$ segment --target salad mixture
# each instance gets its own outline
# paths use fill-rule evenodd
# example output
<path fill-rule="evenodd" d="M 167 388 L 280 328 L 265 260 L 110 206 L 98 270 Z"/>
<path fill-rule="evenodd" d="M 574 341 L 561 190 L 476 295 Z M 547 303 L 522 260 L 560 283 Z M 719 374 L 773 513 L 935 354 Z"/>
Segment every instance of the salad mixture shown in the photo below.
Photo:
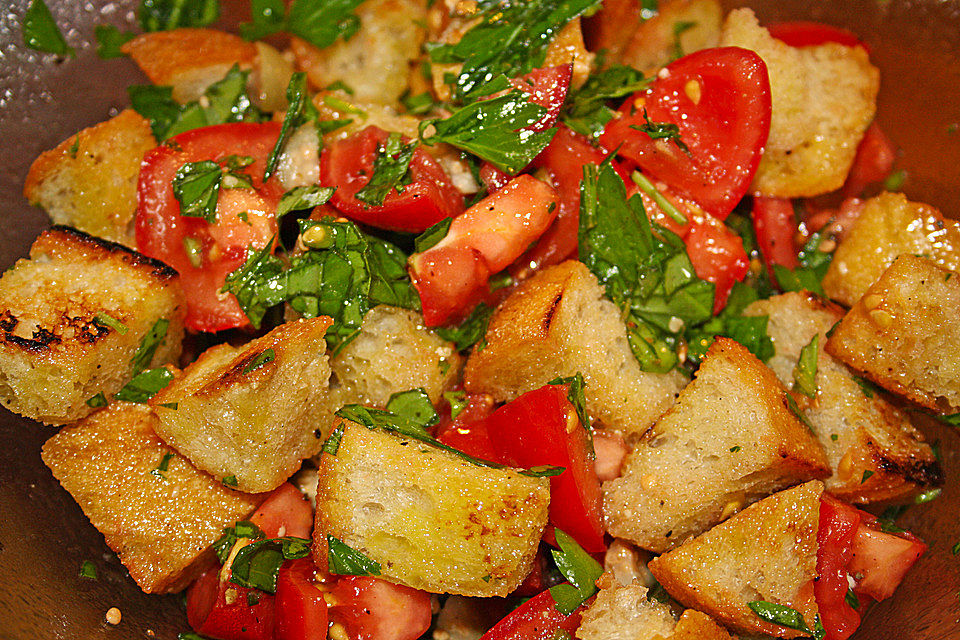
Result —
<path fill-rule="evenodd" d="M 38 157 L 27 178 L 24 194 L 56 223 L 0 281 L 0 400 L 9 410 L 61 428 L 44 446 L 43 458 L 146 593 L 186 591 L 187 637 L 221 639 L 493 640 L 778 637 L 849 638 L 872 603 L 889 598 L 927 545 L 894 523 L 906 505 L 936 499 L 943 479 L 936 452 L 911 423 L 911 404 L 955 423 L 960 396 L 950 357 L 931 335 L 951 332 L 960 302 L 960 226 L 900 194 L 894 147 L 874 122 L 879 76 L 865 44 L 848 31 L 817 23 L 760 24 L 748 8 L 724 14 L 717 0 L 253 0 L 238 35 L 217 30 L 218 0 L 143 0 L 138 34 L 98 26 L 99 55 L 131 58 L 151 83 L 129 87 L 130 107 Z M 22 24 L 25 45 L 63 57 L 73 55 L 43 0 L 33 0 Z"/>

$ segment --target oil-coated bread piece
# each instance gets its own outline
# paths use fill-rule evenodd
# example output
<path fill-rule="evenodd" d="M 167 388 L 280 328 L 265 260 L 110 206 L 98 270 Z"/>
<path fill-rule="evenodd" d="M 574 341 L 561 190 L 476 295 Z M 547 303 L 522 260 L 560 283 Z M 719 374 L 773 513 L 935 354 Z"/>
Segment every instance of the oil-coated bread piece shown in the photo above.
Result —
<path fill-rule="evenodd" d="M 745 315 L 767 315 L 769 319 L 767 330 L 777 352 L 767 363 L 786 387 L 794 385 L 794 372 L 801 350 L 818 335 L 816 378 L 817 392 L 815 400 L 799 394 L 795 395 L 826 453 L 833 475 L 824 481 L 828 491 L 850 502 L 864 503 L 907 498 L 942 482 L 942 472 L 932 450 L 912 424 L 908 415 L 891 404 L 879 390 L 856 378 L 854 372 L 826 352 L 827 333 L 843 316 L 842 309 L 807 292 L 791 292 L 753 303 L 745 311 Z"/>
<path fill-rule="evenodd" d="M 262 337 L 238 348 L 225 344 L 208 349 L 176 379 L 152 399 L 160 419 L 157 434 L 198 467 L 242 491 L 261 492 L 276 488 L 296 471 L 302 460 L 317 453 L 322 443 L 327 385 L 330 373 L 324 336 L 331 319 L 327 317 L 285 323 Z"/>
<path fill-rule="evenodd" d="M 585 391 L 588 411 L 594 420 L 606 427 L 635 438 L 643 434 L 656 419 L 671 406 L 686 380 L 679 372 L 661 374 L 642 371 L 629 346 L 625 326 L 615 305 L 603 296 L 603 291 L 596 279 L 581 262 L 569 261 L 540 272 L 522 285 L 505 300 L 490 321 L 483 348 L 473 350 L 464 373 L 465 388 L 471 392 L 492 394 L 498 402 L 512 400 L 526 392 L 540 387 L 558 376 L 566 377 L 581 372 L 587 384 Z"/>
<path fill-rule="evenodd" d="M 90 234 L 134 248 L 133 221 L 137 205 L 137 180 L 143 155 L 157 144 L 145 119 L 129 108 L 111 119 L 81 131 L 51 150 L 43 153 L 33 162 L 25 182 L 24 195 L 31 203 L 44 209 L 55 224 L 71 226 Z"/>
<path fill-rule="evenodd" d="M 170 322 L 165 337 L 148 364 L 153 367 L 173 361 L 180 355 L 183 327 L 184 302 L 177 273 L 166 265 L 114 243 L 101 240 L 65 227 L 54 227 L 40 235 L 31 248 L 30 258 L 20 260 L 0 278 L 0 402 L 13 412 L 50 424 L 63 424 L 80 419 L 93 411 L 85 402 L 101 392 L 109 399 L 133 377 L 133 359 L 146 335 L 160 319 Z"/>
<path fill-rule="evenodd" d="M 321 50 L 300 38 L 291 39 L 291 47 L 300 68 L 305 70 L 313 86 L 324 87 L 337 82 L 348 85 L 357 99 L 385 104 L 395 104 L 407 88 L 412 63 L 418 56 L 425 37 L 424 24 L 427 3 L 423 0 L 367 0 L 355 10 L 360 22 L 359 31 L 347 40 L 341 39 Z"/>
<path fill-rule="evenodd" d="M 946 413 L 960 412 L 960 354 L 957 350 L 960 337 L 957 319 L 960 314 L 960 274 L 939 267 L 927 258 L 902 254 L 850 310 L 830 338 L 827 348 L 832 354 L 885 388 L 928 408 Z"/>
<path fill-rule="evenodd" d="M 187 102 L 198 99 L 209 85 L 223 78 L 234 65 L 246 70 L 252 67 L 257 56 L 257 47 L 236 35 L 213 29 L 189 28 L 180 28 L 168 31 L 154 31 L 139 35 L 122 46 L 122 51 L 133 60 L 154 84 L 173 86 L 173 98 L 180 102 Z"/>
<path fill-rule="evenodd" d="M 669 594 L 684 605 L 706 613 L 729 628 L 746 635 L 765 634 L 783 638 L 794 638 L 803 633 L 761 620 L 747 605 L 753 601 L 766 601 L 793 608 L 802 614 L 809 628 L 813 629 L 818 611 L 812 583 L 816 576 L 817 542 L 820 502 L 823 486 L 819 481 L 812 481 L 761 500 L 700 536 L 650 562 L 649 567 L 659 582 Z"/>
<path fill-rule="evenodd" d="M 822 285 L 828 297 L 848 307 L 853 306 L 900 254 L 924 255 L 942 267 L 960 272 L 960 223 L 946 219 L 938 210 L 928 205 L 909 202 L 903 194 L 884 193 L 865 202 L 862 212 L 838 247 Z"/>
<path fill-rule="evenodd" d="M 604 512 L 608 532 L 652 551 L 663 552 L 704 531 L 754 501 L 786 487 L 829 475 L 826 458 L 816 438 L 789 408 L 788 395 L 772 372 L 738 342 L 719 336 L 711 346 L 694 379 L 681 393 L 677 403 L 662 417 L 626 457 L 621 476 L 604 484 Z"/>
<path fill-rule="evenodd" d="M 154 433 L 158 420 L 152 410 L 144 405 L 117 402 L 76 424 L 65 428 L 46 442 L 42 452 L 43 460 L 61 484 L 74 498 L 140 587 L 147 593 L 164 593 L 182 590 L 206 568 L 216 561 L 209 547 L 222 534 L 222 529 L 248 517 L 266 496 L 245 494 L 225 488 L 218 480 L 198 470 L 185 458 L 161 441 Z"/>
<path fill-rule="evenodd" d="M 457 379 L 462 361 L 453 344 L 441 338 L 424 326 L 422 316 L 413 311 L 382 305 L 370 310 L 364 318 L 359 334 L 338 353 L 330 358 L 331 377 L 329 406 L 333 412 L 346 404 L 360 404 L 383 408 L 392 394 L 423 386 L 434 405 L 439 402 L 443 391 L 447 390 Z"/>
<path fill-rule="evenodd" d="M 730 635 L 707 615 L 694 610 L 685 610 L 679 620 L 674 619 L 669 606 L 654 599 L 648 599 L 647 588 L 635 582 L 628 585 L 617 584 L 600 590 L 595 600 L 583 614 L 581 624 L 575 635 L 581 640 L 730 640 Z"/>
<path fill-rule="evenodd" d="M 879 71 L 870 63 L 866 49 L 832 43 L 800 48 L 793 47 L 773 38 L 765 28 L 760 27 L 751 9 L 737 9 L 728 14 L 720 39 L 721 46 L 737 46 L 755 51 L 766 63 L 771 86 L 772 112 L 769 137 L 752 185 L 754 191 L 764 196 L 787 197 L 812 196 L 837 189 L 843 185 L 861 139 L 874 117 L 879 86 Z"/>
<path fill-rule="evenodd" d="M 685 55 L 703 49 L 717 46 L 723 17 L 723 10 L 718 0 L 671 0 L 660 3 L 658 13 L 651 18 L 641 20 L 623 49 L 620 62 L 637 69 L 649 76 L 655 75 L 658 70 L 676 58 L 678 48 Z M 620 31 L 625 31 L 620 24 Z"/>
<path fill-rule="evenodd" d="M 525 476 L 512 469 L 496 469 L 474 465 L 453 453 L 382 430 L 374 430 L 349 422 L 343 422 L 343 436 L 334 455 L 325 449 L 321 457 L 314 539 L 314 557 L 319 567 L 328 568 L 328 536 L 334 537 L 380 564 L 382 578 L 435 593 L 449 593 L 472 596 L 504 596 L 514 590 L 529 573 L 547 519 L 549 492 L 547 480 Z"/>

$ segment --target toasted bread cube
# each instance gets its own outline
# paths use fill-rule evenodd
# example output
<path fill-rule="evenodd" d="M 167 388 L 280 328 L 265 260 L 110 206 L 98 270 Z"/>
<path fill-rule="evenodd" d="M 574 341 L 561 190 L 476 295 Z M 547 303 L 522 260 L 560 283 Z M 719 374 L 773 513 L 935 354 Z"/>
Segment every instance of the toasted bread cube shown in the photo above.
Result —
<path fill-rule="evenodd" d="M 509 401 L 554 379 L 582 373 L 586 382 L 585 392 L 588 411 L 594 420 L 606 427 L 636 438 L 643 434 L 656 419 L 671 406 L 686 380 L 678 371 L 661 374 L 642 371 L 629 346 L 625 326 L 615 305 L 604 297 L 602 287 L 582 263 L 569 261 L 541 271 L 522 285 L 503 302 L 491 319 L 485 338 L 485 346 L 474 350 L 468 360 L 464 376 L 465 388 L 472 393 L 490 393 L 498 401 Z"/>
<path fill-rule="evenodd" d="M 685 610 L 679 620 L 675 620 L 669 606 L 656 600 L 648 599 L 647 588 L 635 582 L 628 585 L 615 584 L 602 588 L 593 602 L 582 615 L 582 622 L 575 635 L 581 640 L 731 640 L 731 636 L 707 615 L 694 610 Z"/>
<path fill-rule="evenodd" d="M 0 278 L 0 403 L 15 413 L 50 424 L 63 424 L 80 419 L 94 411 L 85 402 L 102 391 L 109 399 L 133 377 L 132 360 L 145 336 L 159 319 L 170 322 L 165 336 L 149 364 L 154 368 L 180 357 L 185 305 L 177 273 L 162 263 L 114 243 L 98 239 L 65 227 L 54 227 L 40 235 L 31 248 L 30 258 L 20 260 Z"/>
<path fill-rule="evenodd" d="M 304 70 L 313 86 L 324 87 L 340 81 L 348 86 L 358 100 L 395 105 L 406 89 L 411 66 L 418 57 L 425 37 L 424 22 L 426 15 L 426 0 L 366 0 L 355 10 L 360 22 L 360 30 L 347 40 L 339 40 L 322 50 L 299 38 L 291 38 L 291 47 L 300 68 Z"/>
<path fill-rule="evenodd" d="M 680 394 L 678 401 L 653 427 L 626 457 L 621 476 L 604 484 L 604 512 L 608 532 L 652 551 L 663 552 L 702 532 L 756 500 L 788 486 L 829 475 L 826 457 L 815 437 L 788 406 L 788 395 L 772 372 L 738 342 L 719 336 L 706 354 L 695 379 Z"/>
<path fill-rule="evenodd" d="M 960 336 L 956 322 L 960 309 L 960 274 L 941 268 L 927 258 L 902 254 L 882 275 L 844 317 L 826 345 L 829 352 L 883 387 L 932 410 L 953 413 L 960 411 L 960 356 L 956 349 Z"/>
<path fill-rule="evenodd" d="M 349 422 L 343 422 L 343 435 L 335 455 L 324 450 L 320 461 L 314 541 L 314 558 L 321 569 L 328 566 L 328 536 L 332 536 L 381 565 L 381 578 L 434 593 L 448 593 L 472 596 L 504 596 L 513 591 L 529 573 L 548 516 L 549 486 L 546 479 L 527 477 L 513 470 L 477 466 L 450 452 L 383 430 L 374 430 Z"/>
<path fill-rule="evenodd" d="M 424 326 L 422 316 L 413 311 L 382 305 L 370 310 L 364 318 L 359 334 L 329 360 L 332 372 L 329 407 L 334 411 L 347 404 L 360 404 L 383 408 L 392 394 L 420 387 L 424 388 L 433 403 L 438 404 L 442 393 L 453 385 L 458 378 L 462 361 L 453 344 L 441 338 Z"/>
<path fill-rule="evenodd" d="M 565 24 L 557 33 L 546 49 L 544 63 L 544 67 L 558 66 L 570 63 L 572 68 L 571 86 L 575 88 L 580 87 L 587 79 L 592 71 L 595 55 L 587 50 L 584 41 L 584 36 L 580 16 Z"/>
<path fill-rule="evenodd" d="M 137 183 L 141 161 L 145 153 L 157 144 L 145 119 L 134 111 L 128 109 L 109 120 L 83 130 L 38 157 L 31 166 L 25 182 L 24 195 L 31 203 L 44 209 L 55 224 L 71 226 L 90 234 L 134 248 L 133 221 L 137 206 Z"/>
<path fill-rule="evenodd" d="M 198 99 L 209 85 L 222 79 L 235 64 L 244 70 L 252 68 L 257 56 L 257 47 L 236 35 L 213 29 L 193 28 L 179 28 L 168 31 L 155 31 L 139 35 L 123 45 L 121 50 L 133 60 L 154 84 L 173 86 L 173 99 L 183 103 Z"/>
<path fill-rule="evenodd" d="M 960 271 L 960 223 L 947 219 L 935 208 L 925 204 L 909 202 L 903 194 L 883 193 L 865 202 L 861 213 L 838 247 L 821 286 L 829 298 L 851 308 L 899 255 L 905 254 L 924 255 L 940 266 L 955 271 Z"/>
<path fill-rule="evenodd" d="M 652 560 L 649 566 L 655 577 L 671 596 L 686 606 L 708 614 L 726 626 L 742 634 L 765 634 L 783 638 L 794 638 L 803 633 L 761 620 L 747 605 L 753 601 L 766 601 L 793 608 L 803 616 L 809 628 L 813 630 L 818 610 L 811 584 L 817 576 L 817 538 L 822 482 L 812 481 L 763 499 L 705 533 L 677 548 Z"/>
<path fill-rule="evenodd" d="M 200 471 L 155 435 L 158 418 L 146 405 L 117 402 L 75 424 L 63 429 L 43 445 L 42 458 L 53 474 L 78 503 L 93 525 L 100 531 L 139 586 L 147 593 L 164 593 L 182 590 L 216 560 L 209 546 L 220 537 L 223 528 L 248 517 L 266 496 L 244 494 L 227 488 L 214 478 Z"/>
<path fill-rule="evenodd" d="M 284 323 L 262 337 L 238 348 L 225 344 L 208 349 L 176 379 L 151 399 L 160 419 L 156 434 L 202 469 L 242 491 L 254 493 L 270 490 L 278 486 L 295 472 L 303 459 L 319 452 L 328 413 L 325 407 L 327 385 L 330 374 L 324 335 L 331 322 L 327 317 Z"/>
<path fill-rule="evenodd" d="M 879 81 L 879 70 L 871 64 L 865 48 L 831 43 L 799 48 L 790 46 L 773 38 L 765 28 L 760 27 L 751 9 L 737 9 L 729 13 L 722 30 L 720 45 L 741 47 L 755 51 L 766 62 L 770 83 L 772 110 L 769 137 L 752 184 L 754 192 L 761 195 L 786 198 L 812 196 L 835 190 L 843 185 L 865 131 L 874 118 Z"/>
<path fill-rule="evenodd" d="M 723 10 L 718 0 L 670 0 L 659 4 L 659 11 L 654 17 L 640 21 L 627 42 L 620 58 L 621 63 L 636 68 L 650 77 L 677 57 L 677 48 L 685 55 L 703 49 L 717 46 L 723 19 Z M 684 24 L 688 26 L 678 32 Z"/>
<path fill-rule="evenodd" d="M 777 352 L 767 363 L 785 386 L 792 386 L 800 351 L 819 334 L 816 382 L 818 390 L 815 400 L 796 394 L 798 403 L 804 410 L 827 456 L 833 475 L 824 481 L 828 491 L 849 502 L 866 503 L 883 500 L 903 500 L 942 482 L 942 472 L 932 450 L 912 424 L 908 415 L 890 403 L 879 391 L 863 387 L 849 368 L 826 352 L 827 333 L 844 315 L 840 308 L 808 292 L 790 292 L 751 304 L 745 311 L 745 315 L 767 315 L 769 319 L 767 330 Z"/>

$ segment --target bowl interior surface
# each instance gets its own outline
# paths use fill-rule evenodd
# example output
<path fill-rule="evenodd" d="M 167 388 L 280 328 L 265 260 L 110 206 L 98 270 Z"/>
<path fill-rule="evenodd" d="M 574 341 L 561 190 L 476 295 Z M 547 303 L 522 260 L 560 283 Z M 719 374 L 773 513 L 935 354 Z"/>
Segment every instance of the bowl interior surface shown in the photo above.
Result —
<path fill-rule="evenodd" d="M 174 638 L 187 627 L 180 596 L 143 595 L 68 494 L 59 485 L 40 461 L 40 447 L 54 431 L 0 409 L 0 630 L 0 639 L 21 640 L 40 638 Z M 848 28 L 860 35 L 870 47 L 872 60 L 883 71 L 878 121 L 902 152 L 896 166 L 908 171 L 904 190 L 911 199 L 930 203 L 955 218 L 960 212 L 960 2 L 931 0 L 755 1 L 725 2 L 726 7 L 753 6 L 764 23 L 788 20 L 813 19 Z M 29 206 L 21 195 L 23 180 L 32 159 L 82 128 L 106 119 L 128 105 L 125 87 L 146 81 L 129 60 L 99 60 L 94 51 L 93 27 L 105 23 L 132 28 L 138 0 L 47 0 L 79 57 L 63 61 L 23 48 L 20 25 L 28 0 L 8 0 L 0 19 L 0 207 L 7 222 L 0 226 L 0 267 L 6 268 L 25 254 L 36 235 L 50 224 L 43 212 Z M 902 521 L 931 546 L 906 579 L 897 594 L 870 612 L 856 638 L 863 640 L 894 638 L 925 640 L 960 638 L 960 561 L 950 552 L 960 533 L 960 441 L 957 430 L 926 419 L 920 425 L 930 442 L 939 441 L 948 482 L 939 500 L 909 509 Z M 249 18 L 243 2 L 225 1 L 222 21 L 227 27 Z M 100 577 L 95 581 L 79 578 L 79 567 L 84 560 L 94 561 Z M 123 620 L 116 629 L 104 623 L 104 612 L 114 605 L 122 610 Z"/>

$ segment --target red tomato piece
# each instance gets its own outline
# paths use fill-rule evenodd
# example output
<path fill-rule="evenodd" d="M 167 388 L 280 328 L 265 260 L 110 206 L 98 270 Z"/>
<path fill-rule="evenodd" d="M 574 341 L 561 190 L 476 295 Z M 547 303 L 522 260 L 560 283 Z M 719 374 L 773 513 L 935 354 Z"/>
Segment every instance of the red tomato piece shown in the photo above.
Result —
<path fill-rule="evenodd" d="M 794 239 L 798 231 L 791 200 L 778 198 L 755 197 L 753 203 L 752 218 L 753 226 L 760 252 L 767 266 L 770 277 L 774 278 L 773 265 L 778 264 L 788 268 L 798 267 L 798 254 Z"/>
<path fill-rule="evenodd" d="M 343 625 L 350 640 L 417 640 L 431 625 L 431 602 L 429 593 L 369 577 L 341 576 L 331 592 L 334 602 L 329 609 L 330 621 Z"/>
<path fill-rule="evenodd" d="M 634 163 L 681 194 L 691 198 L 710 214 L 723 220 L 746 193 L 758 166 L 769 132 L 771 109 L 769 82 L 766 67 L 762 59 L 752 51 L 734 47 L 721 47 L 702 50 L 680 58 L 666 67 L 648 89 L 627 99 L 620 110 L 620 116 L 610 121 L 600 139 L 607 148 L 619 148 L 618 154 Z M 645 126 L 644 109 L 651 122 L 676 125 L 689 154 L 672 141 L 654 139 L 633 127 Z"/>
<path fill-rule="evenodd" d="M 859 46 L 867 49 L 866 45 L 853 33 L 845 29 L 822 23 L 810 21 L 793 21 L 773 24 L 767 27 L 771 36 L 793 47 L 802 47 L 820 45 L 828 42 L 832 42 L 852 47 Z"/>
<path fill-rule="evenodd" d="M 289 482 L 285 482 L 274 490 L 251 517 L 250 521 L 261 529 L 267 538 L 274 538 L 284 536 L 290 536 L 304 538 L 310 538 L 313 525 L 313 510 L 309 502 L 296 487 Z"/>
<path fill-rule="evenodd" d="M 370 126 L 351 136 L 325 145 L 320 158 L 320 184 L 337 188 L 329 202 L 347 218 L 379 228 L 398 231 L 419 233 L 447 217 L 455 217 L 463 211 L 463 198 L 446 173 L 432 157 L 420 147 L 415 150 L 409 168 L 411 183 L 402 187 L 402 193 L 391 189 L 380 206 L 372 206 L 355 198 L 355 194 L 368 184 L 374 172 L 374 163 L 379 146 L 386 142 L 390 134 L 377 126 Z"/>
<path fill-rule="evenodd" d="M 188 589 L 186 606 L 188 622 L 197 633 L 216 640 L 274 640 L 275 597 L 257 590 L 241 587 L 230 582 L 220 580 L 220 568 L 216 567 L 202 574 Z"/>
<path fill-rule="evenodd" d="M 315 568 L 311 560 L 304 558 L 287 562 L 279 571 L 275 599 L 276 613 L 275 640 L 326 640 L 328 631 L 328 618 L 327 605 L 322 592 L 312 581 L 315 573 Z"/>
<path fill-rule="evenodd" d="M 713 283 L 715 287 L 714 314 L 718 313 L 725 305 L 730 291 L 735 283 L 744 279 L 749 270 L 749 259 L 743 247 L 742 239 L 734 232 L 716 219 L 692 223 L 684 239 L 691 262 L 698 277 Z"/>
<path fill-rule="evenodd" d="M 438 326 L 463 316 L 487 293 L 489 276 L 502 270 L 522 254 L 527 247 L 546 230 L 557 214 L 558 196 L 552 187 L 528 175 L 519 175 L 503 188 L 479 202 L 454 219 L 446 236 L 435 246 L 410 258 L 410 270 L 412 281 L 420 296 L 426 326 Z"/>
<path fill-rule="evenodd" d="M 594 465 L 589 434 L 584 426 L 579 425 L 575 409 L 567 398 L 568 391 L 566 385 L 547 385 L 523 395 L 495 411 L 486 421 L 491 440 L 509 464 L 526 468 L 545 465 L 564 467 L 564 473 L 550 478 L 551 494 L 549 514 L 550 522 L 570 535 L 588 552 L 600 552 L 605 550 L 601 508 L 600 485 Z"/>
<path fill-rule="evenodd" d="M 819 518 L 817 564 L 818 579 L 814 584 L 814 592 L 822 623 L 826 632 L 825 640 L 846 640 L 860 625 L 860 614 L 845 601 L 848 590 L 847 566 L 852 556 L 851 546 L 860 523 L 859 511 L 825 493 L 821 499 Z"/>
<path fill-rule="evenodd" d="M 896 151 L 892 142 L 874 121 L 866 131 L 859 145 L 852 165 L 842 190 L 845 197 L 855 197 L 860 196 L 868 185 L 884 181 L 891 172 L 896 156 Z"/>
<path fill-rule="evenodd" d="M 226 276 L 246 261 L 248 247 L 263 248 L 277 233 L 276 208 L 283 191 L 274 178 L 262 183 L 266 160 L 279 135 L 280 123 L 269 122 L 264 124 L 235 123 L 199 128 L 173 137 L 144 156 L 138 182 L 138 206 L 135 225 L 137 247 L 140 252 L 169 264 L 180 273 L 187 304 L 186 326 L 196 331 L 215 331 L 248 325 L 248 321 L 233 296 L 219 294 Z M 221 189 L 217 207 L 217 222 L 211 225 L 201 218 L 180 216 L 180 204 L 173 193 L 172 182 L 182 164 L 207 160 L 221 161 L 231 155 L 251 157 L 254 163 L 240 170 L 250 176 L 254 188 Z M 188 254 L 188 244 L 196 249 Z"/>
<path fill-rule="evenodd" d="M 503 463 L 500 454 L 491 441 L 485 420 L 493 411 L 494 402 L 491 396 L 484 394 L 468 394 L 467 399 L 467 404 L 453 420 L 448 419 L 437 427 L 437 437 L 440 442 L 453 447 L 464 453 L 487 461 Z"/>
<path fill-rule="evenodd" d="M 509 80 L 512 86 L 528 94 L 530 101 L 535 103 L 545 108 L 546 112 L 540 120 L 525 129 L 537 132 L 545 131 L 554 125 L 559 115 L 568 93 L 572 77 L 573 66 L 571 62 L 563 65 L 535 69 L 526 75 Z"/>
<path fill-rule="evenodd" d="M 855 590 L 879 601 L 891 596 L 908 571 L 926 550 L 928 546 L 908 532 L 894 534 L 881 531 L 872 517 L 864 513 L 861 524 L 852 543 L 852 557 L 847 569 L 851 574 L 864 576 L 857 583 Z"/>
<path fill-rule="evenodd" d="M 553 597 L 549 591 L 544 591 L 517 608 L 483 635 L 481 640 L 553 640 L 564 632 L 572 638 L 581 622 L 580 608 L 567 616 L 557 611 Z"/>

